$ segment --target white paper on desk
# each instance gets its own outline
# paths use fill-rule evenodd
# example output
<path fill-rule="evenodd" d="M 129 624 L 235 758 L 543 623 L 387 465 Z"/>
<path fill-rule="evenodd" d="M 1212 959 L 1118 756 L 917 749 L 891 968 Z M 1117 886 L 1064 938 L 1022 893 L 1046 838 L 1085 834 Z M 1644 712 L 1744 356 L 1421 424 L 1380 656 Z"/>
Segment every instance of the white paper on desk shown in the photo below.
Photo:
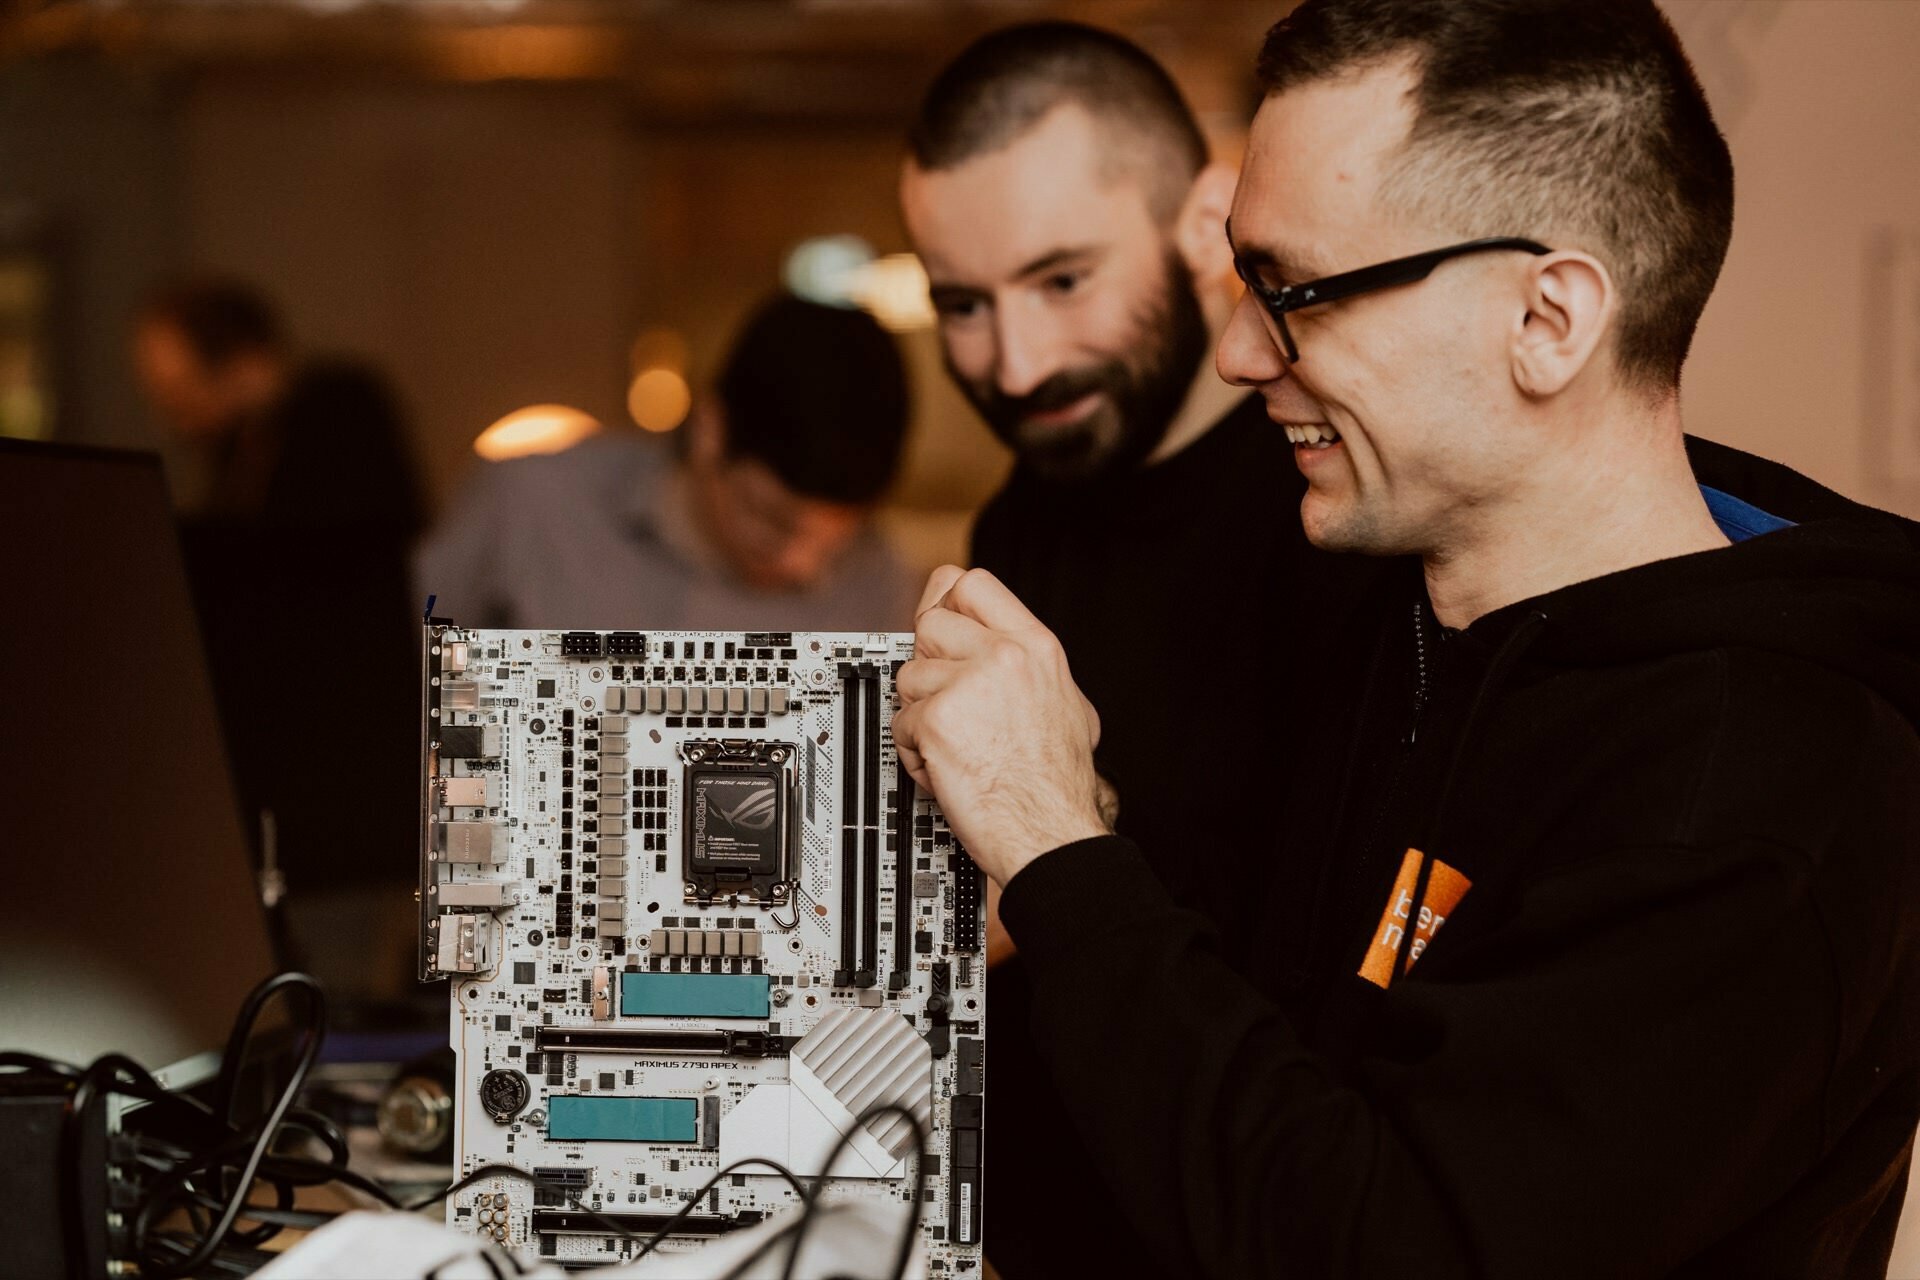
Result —
<path fill-rule="evenodd" d="M 256 1274 L 256 1280 L 396 1280 L 433 1274 L 437 1280 L 496 1280 L 501 1271 L 512 1275 L 512 1268 L 490 1267 L 481 1257 L 486 1248 L 474 1235 L 458 1232 L 413 1214 L 398 1212 L 352 1212 L 319 1229 Z M 545 1280 L 565 1274 L 557 1269 L 544 1266 L 526 1273 L 527 1280 Z"/>

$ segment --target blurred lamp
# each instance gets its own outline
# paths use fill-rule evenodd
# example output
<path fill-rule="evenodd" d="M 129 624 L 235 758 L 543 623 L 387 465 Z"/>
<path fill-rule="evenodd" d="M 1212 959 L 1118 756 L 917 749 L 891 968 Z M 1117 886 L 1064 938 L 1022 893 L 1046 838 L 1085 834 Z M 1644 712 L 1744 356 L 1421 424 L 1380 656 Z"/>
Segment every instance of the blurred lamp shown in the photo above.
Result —
<path fill-rule="evenodd" d="M 928 275 L 914 254 L 902 253 L 884 256 L 865 265 L 856 275 L 852 297 L 892 332 L 902 332 L 931 328 L 936 320 L 930 301 Z"/>
<path fill-rule="evenodd" d="M 525 407 L 508 414 L 491 425 L 474 440 L 473 448 L 477 455 L 490 461 L 565 451 L 601 430 L 599 422 L 583 412 L 563 405 L 543 404 Z"/>
<path fill-rule="evenodd" d="M 848 234 L 804 240 L 790 252 L 782 275 L 787 288 L 797 296 L 821 304 L 867 310 L 889 330 L 902 332 L 932 327 L 935 318 L 927 295 L 928 279 L 915 255 L 904 253 L 876 257 L 867 242 Z"/>
<path fill-rule="evenodd" d="M 628 409 L 635 423 L 647 432 L 661 433 L 672 431 L 684 421 L 691 406 L 691 392 L 685 377 L 674 369 L 657 366 L 641 370 L 631 383 L 628 395 Z"/>
<path fill-rule="evenodd" d="M 810 238 L 795 246 L 788 255 L 783 273 L 783 280 L 788 290 L 799 298 L 825 305 L 851 308 L 857 304 L 853 296 L 856 274 L 874 260 L 874 251 L 864 240 L 851 234 Z"/>

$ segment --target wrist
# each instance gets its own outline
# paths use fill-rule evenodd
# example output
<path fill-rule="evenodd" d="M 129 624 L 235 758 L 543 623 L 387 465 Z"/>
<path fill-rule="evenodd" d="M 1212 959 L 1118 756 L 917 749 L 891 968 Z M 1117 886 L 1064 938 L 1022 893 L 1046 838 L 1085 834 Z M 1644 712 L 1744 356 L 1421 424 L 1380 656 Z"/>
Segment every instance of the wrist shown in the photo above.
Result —
<path fill-rule="evenodd" d="M 1015 875 L 1048 853 L 1085 840 L 1112 835 L 1110 828 L 1095 816 L 1087 815 L 1072 821 L 1032 831 L 1023 839 L 1003 850 L 985 869 L 990 878 L 1003 888 Z"/>

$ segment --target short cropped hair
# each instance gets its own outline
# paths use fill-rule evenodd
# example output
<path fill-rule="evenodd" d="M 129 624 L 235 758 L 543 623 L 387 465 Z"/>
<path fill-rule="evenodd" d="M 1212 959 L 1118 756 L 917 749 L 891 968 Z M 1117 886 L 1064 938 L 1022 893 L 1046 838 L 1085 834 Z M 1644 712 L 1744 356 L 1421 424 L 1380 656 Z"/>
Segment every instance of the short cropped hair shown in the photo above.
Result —
<path fill-rule="evenodd" d="M 895 341 L 869 313 L 815 303 L 781 293 L 761 305 L 737 335 L 717 380 L 717 393 L 725 411 L 728 454 L 761 460 L 795 493 L 834 502 L 862 505 L 876 500 L 890 484 L 901 460 L 909 410 L 906 373 Z"/>
<path fill-rule="evenodd" d="M 1163 223 L 1172 219 L 1208 158 L 1208 147 L 1188 104 L 1170 75 L 1146 52 L 1117 34 L 1074 22 L 1044 21 L 1005 27 L 978 39 L 948 64 L 929 87 L 907 137 L 913 164 L 927 171 L 948 170 L 1013 143 L 1056 108 L 1071 103 L 1084 108 L 1104 133 L 1103 170 L 1132 171 L 1142 179 L 1151 211 Z"/>
<path fill-rule="evenodd" d="M 239 355 L 251 352 L 280 350 L 287 341 L 283 324 L 274 307 L 259 291 L 239 280 L 218 276 L 199 276 L 173 281 L 152 293 L 140 311 L 141 320 L 162 322 L 178 329 L 203 365 L 215 370 Z"/>
<path fill-rule="evenodd" d="M 1673 28 L 1651 0 L 1307 0 L 1270 30 L 1259 58 L 1258 76 L 1267 94 L 1409 58 L 1417 73 L 1412 130 L 1384 184 L 1383 197 L 1394 211 L 1443 226 L 1462 238 L 1526 235 L 1556 248 L 1581 248 L 1605 264 L 1620 290 L 1617 361 L 1623 382 L 1663 394 L 1676 388 L 1693 335 L 1724 260 L 1732 230 L 1733 172 L 1730 154 Z"/>

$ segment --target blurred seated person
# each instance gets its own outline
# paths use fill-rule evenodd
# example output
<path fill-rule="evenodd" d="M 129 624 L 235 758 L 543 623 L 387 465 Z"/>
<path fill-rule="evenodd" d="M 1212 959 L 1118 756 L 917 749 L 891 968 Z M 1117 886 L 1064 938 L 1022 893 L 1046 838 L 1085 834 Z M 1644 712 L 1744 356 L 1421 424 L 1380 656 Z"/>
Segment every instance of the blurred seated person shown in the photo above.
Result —
<path fill-rule="evenodd" d="M 264 297 L 241 281 L 206 276 L 179 282 L 156 293 L 143 308 L 135 332 L 135 363 L 143 389 L 169 433 L 207 464 L 210 482 L 193 518 L 287 525 L 370 524 L 416 531 L 423 522 L 416 471 L 407 447 L 404 419 L 395 395 L 378 371 L 351 359 L 295 360 L 279 315 Z"/>
<path fill-rule="evenodd" d="M 422 523 L 420 491 L 400 405 L 381 373 L 355 360 L 299 358 L 273 305 L 243 281 L 201 276 L 154 293 L 138 314 L 131 352 L 143 390 L 167 433 L 206 465 L 205 496 L 182 515 L 182 540 L 240 798 L 258 859 L 273 854 L 291 892 L 412 879 L 417 812 L 418 626 L 407 575 L 407 552 Z"/>
<path fill-rule="evenodd" d="M 899 467 L 909 406 L 904 368 L 892 338 L 865 312 L 814 304 L 783 293 L 761 304 L 736 337 L 711 393 L 697 398 L 687 424 L 671 440 L 630 431 L 604 431 L 563 452 L 484 465 L 415 557 L 416 592 L 438 596 L 434 612 L 470 626 L 682 630 L 890 630 L 909 626 L 918 588 L 874 526 L 871 513 Z"/>

